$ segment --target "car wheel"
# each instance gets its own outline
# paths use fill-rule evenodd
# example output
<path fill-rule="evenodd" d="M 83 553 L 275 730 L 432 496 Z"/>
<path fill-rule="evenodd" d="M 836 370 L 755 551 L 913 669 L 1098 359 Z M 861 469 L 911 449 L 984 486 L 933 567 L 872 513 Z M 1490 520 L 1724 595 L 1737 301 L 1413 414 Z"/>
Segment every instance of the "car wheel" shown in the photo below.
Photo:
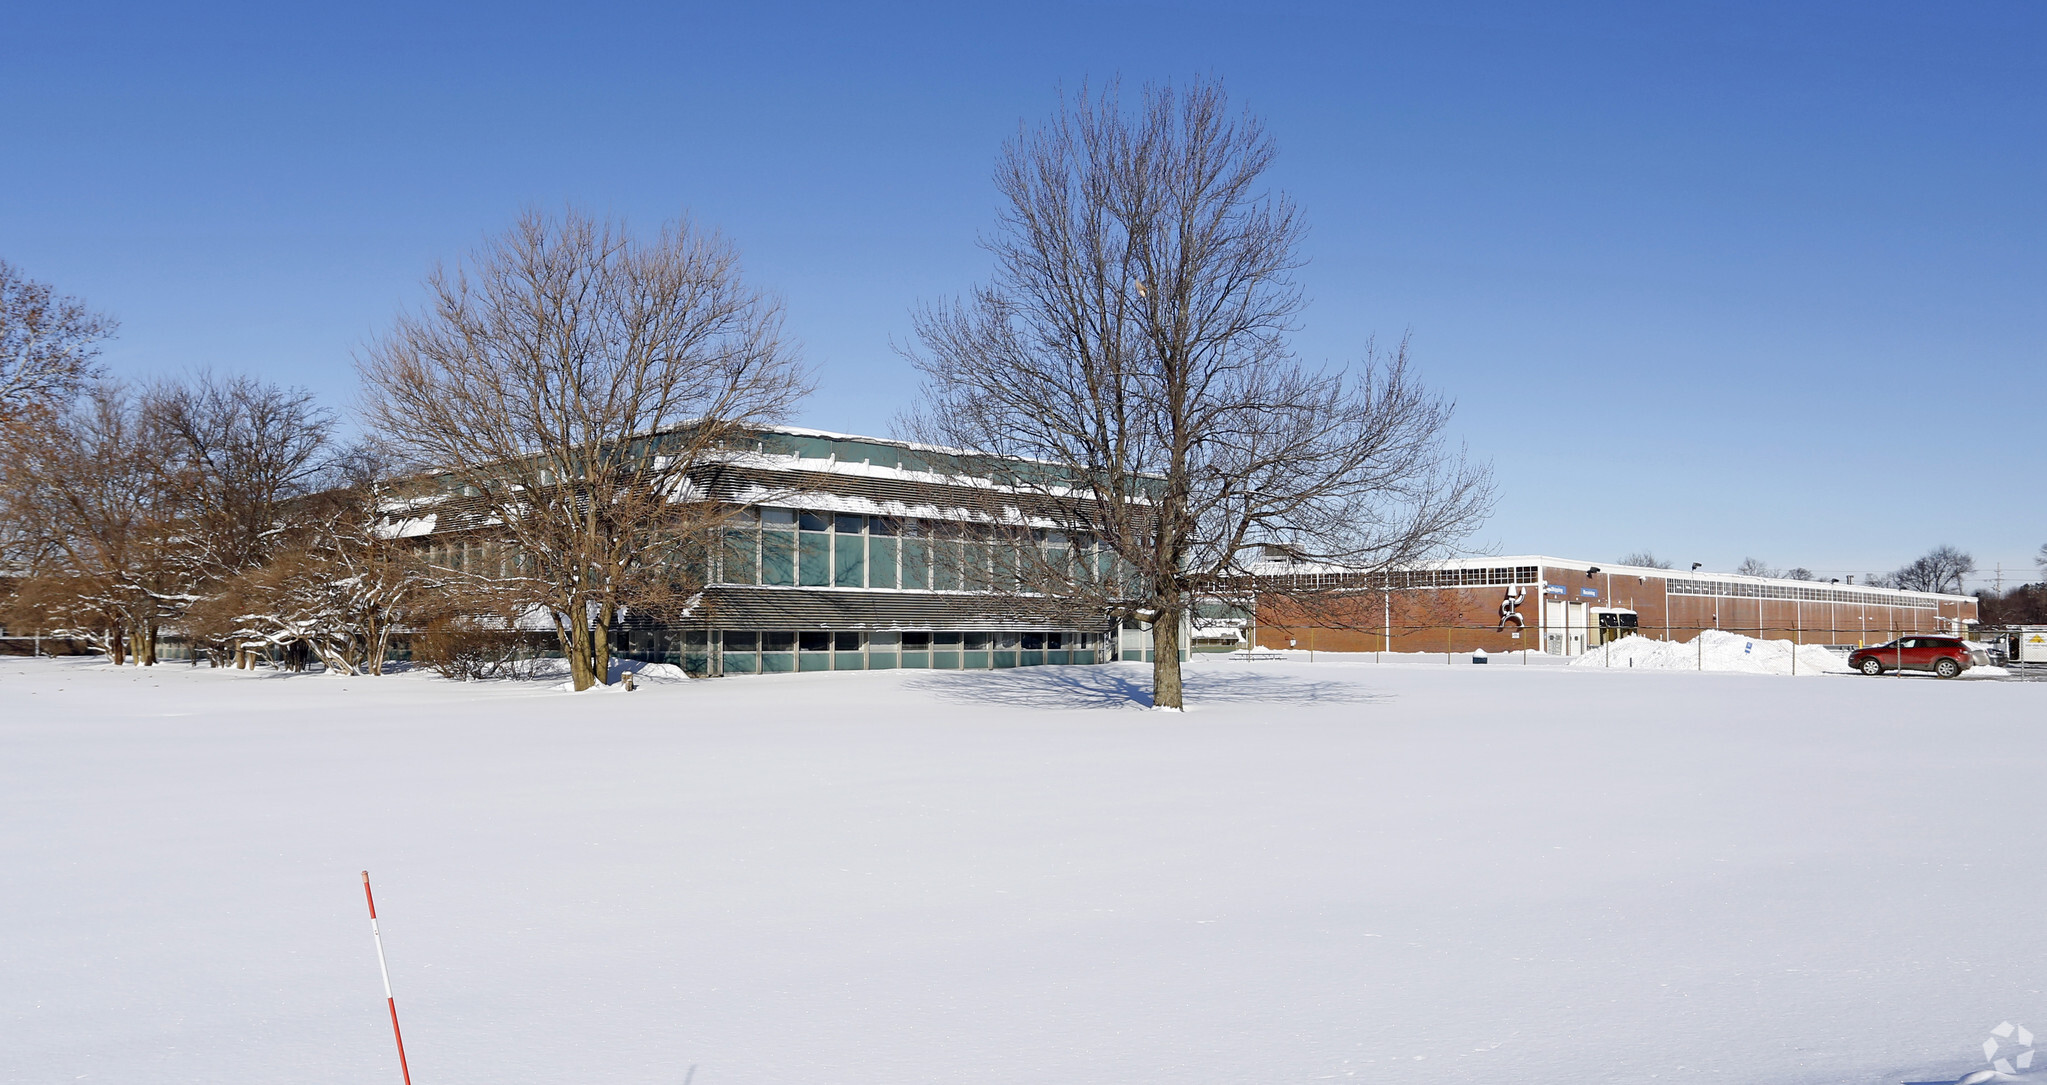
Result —
<path fill-rule="evenodd" d="M 1861 672 L 1866 675 L 1875 676 L 1882 674 L 1882 664 L 1875 658 L 1865 658 L 1860 665 Z"/>
<path fill-rule="evenodd" d="M 1954 678 L 1961 672 L 1960 664 L 1954 659 L 1945 657 L 1936 661 L 1934 668 L 1935 673 L 1942 678 Z"/>

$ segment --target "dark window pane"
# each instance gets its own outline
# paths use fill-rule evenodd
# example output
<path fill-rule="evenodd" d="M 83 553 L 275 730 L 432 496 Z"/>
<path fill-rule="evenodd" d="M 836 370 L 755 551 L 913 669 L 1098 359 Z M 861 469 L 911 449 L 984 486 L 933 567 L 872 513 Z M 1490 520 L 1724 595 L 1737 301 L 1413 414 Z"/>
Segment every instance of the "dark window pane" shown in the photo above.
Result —
<path fill-rule="evenodd" d="M 836 632 L 833 636 L 835 650 L 841 652 L 857 652 L 862 646 L 862 634 L 858 632 Z"/>
<path fill-rule="evenodd" d="M 834 572 L 834 585 L 842 587 L 865 587 L 865 543 L 859 536 L 840 535 L 835 543 L 836 561 Z"/>
<path fill-rule="evenodd" d="M 800 532 L 798 583 L 805 586 L 827 586 L 830 582 L 830 535 L 819 532 Z"/>
<path fill-rule="evenodd" d="M 892 537 L 872 536 L 868 539 L 869 554 L 868 587 L 897 588 L 897 556 L 898 540 Z"/>
<path fill-rule="evenodd" d="M 963 634 L 956 632 L 941 632 L 932 633 L 933 644 L 943 646 L 957 646 L 961 644 Z"/>
<path fill-rule="evenodd" d="M 1048 650 L 1058 650 L 1067 647 L 1064 634 L 1057 632 L 1051 632 L 1046 635 L 1046 646 Z"/>
<path fill-rule="evenodd" d="M 754 650 L 758 638 L 756 633 L 751 631 L 726 631 L 723 637 L 723 644 L 726 651 L 731 652 Z"/>
<path fill-rule="evenodd" d="M 929 544 L 921 539 L 905 539 L 902 544 L 900 586 L 905 589 L 918 590 L 927 590 L 932 586 L 929 567 Z"/>
<path fill-rule="evenodd" d="M 940 591 L 959 591 L 962 583 L 961 545 L 958 541 L 942 540 L 932 544 L 932 565 L 931 580 L 933 588 Z"/>
<path fill-rule="evenodd" d="M 836 531 L 842 534 L 860 534 L 865 527 L 866 517 L 858 515 L 838 514 L 834 518 Z"/>
<path fill-rule="evenodd" d="M 772 652 L 783 652 L 794 651 L 796 647 L 796 633 L 787 631 L 770 631 L 762 634 L 762 650 Z"/>
<path fill-rule="evenodd" d="M 763 508 L 761 512 L 761 519 L 764 524 L 770 526 L 793 527 L 797 522 L 798 516 L 794 510 L 777 508 Z"/>
<path fill-rule="evenodd" d="M 902 636 L 902 646 L 905 651 L 928 649 L 931 643 L 932 635 L 928 632 L 904 632 Z"/>
<path fill-rule="evenodd" d="M 800 529 L 804 531 L 826 531 L 830 529 L 830 517 L 826 514 L 810 512 L 801 512 L 798 517 Z"/>
<path fill-rule="evenodd" d="M 969 632 L 964 635 L 966 649 L 970 651 L 985 650 L 990 646 L 991 635 L 984 632 Z"/>
<path fill-rule="evenodd" d="M 800 650 L 807 652 L 821 652 L 830 650 L 831 634 L 823 631 L 802 631 L 798 637 Z"/>
<path fill-rule="evenodd" d="M 895 520 L 883 517 L 873 517 L 869 519 L 868 530 L 871 535 L 895 536 L 901 533 L 899 525 Z"/>
<path fill-rule="evenodd" d="M 759 533 L 755 531 L 729 529 L 724 533 L 722 558 L 723 568 L 723 579 L 725 583 L 748 585 L 758 583 L 759 576 L 758 561 Z"/>
<path fill-rule="evenodd" d="M 1022 635 L 1022 649 L 1027 650 L 1042 650 L 1045 646 L 1045 634 L 1035 632 L 1027 632 Z"/>
<path fill-rule="evenodd" d="M 989 591 L 992 585 L 990 566 L 990 545 L 986 543 L 969 542 L 962 545 L 963 563 L 961 583 L 966 591 Z"/>
<path fill-rule="evenodd" d="M 763 531 L 762 536 L 761 584 L 786 586 L 795 584 L 795 533 L 783 531 Z"/>

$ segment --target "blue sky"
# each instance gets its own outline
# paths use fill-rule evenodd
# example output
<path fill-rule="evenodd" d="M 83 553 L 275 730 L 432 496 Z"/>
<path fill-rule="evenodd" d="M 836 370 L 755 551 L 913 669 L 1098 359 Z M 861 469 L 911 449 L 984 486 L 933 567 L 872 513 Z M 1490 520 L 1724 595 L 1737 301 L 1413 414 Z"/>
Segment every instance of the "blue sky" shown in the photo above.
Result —
<path fill-rule="evenodd" d="M 917 302 L 961 291 L 986 271 L 976 239 L 993 225 L 992 162 L 1001 142 L 1083 80 L 1221 77 L 1280 141 L 1274 184 L 1295 196 L 1310 224 L 1302 356 L 1335 363 L 1408 333 L 1430 382 L 1458 401 L 1458 436 L 1496 466 L 1502 498 L 1480 544 L 1608 561 L 1634 548 L 1729 569 L 1746 554 L 1831 575 L 1889 569 L 1944 541 L 2026 576 L 2047 533 L 2039 480 L 2015 472 L 2047 442 L 2047 6 L 2013 4 L 1069 5 L 389 7 L 13 5 L 0 18 L 0 256 L 123 319 L 108 363 L 134 378 L 211 366 L 308 386 L 339 407 L 351 398 L 351 354 L 411 301 L 433 261 L 453 260 L 526 207 L 574 204 L 650 228 L 685 211 L 735 238 L 756 281 L 778 291 L 822 386 L 798 420 L 830 429 L 882 433 L 915 384 L 896 352 Z"/>

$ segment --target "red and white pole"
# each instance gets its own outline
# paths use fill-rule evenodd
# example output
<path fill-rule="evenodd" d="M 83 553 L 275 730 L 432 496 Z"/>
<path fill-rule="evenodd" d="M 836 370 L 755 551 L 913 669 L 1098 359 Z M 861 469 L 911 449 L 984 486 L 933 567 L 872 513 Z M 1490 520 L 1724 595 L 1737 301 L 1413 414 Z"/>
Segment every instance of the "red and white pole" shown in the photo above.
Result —
<path fill-rule="evenodd" d="M 407 1064 L 386 962 L 376 915 L 368 871 L 364 870 L 361 874 L 370 916 L 372 933 L 375 943 L 397 1049 L 405 1085 L 410 1085 L 409 1069 Z"/>

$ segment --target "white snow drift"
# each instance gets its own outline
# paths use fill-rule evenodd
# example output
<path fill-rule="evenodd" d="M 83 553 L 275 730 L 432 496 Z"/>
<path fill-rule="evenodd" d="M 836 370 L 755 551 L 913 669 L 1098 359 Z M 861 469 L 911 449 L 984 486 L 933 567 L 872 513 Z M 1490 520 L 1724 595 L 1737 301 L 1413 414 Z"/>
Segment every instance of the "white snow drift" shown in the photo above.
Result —
<path fill-rule="evenodd" d="M 1324 661 L 1196 663 L 1186 715 L 1138 712 L 1148 674 L 1137 667 L 799 675 L 663 684 L 599 696 L 552 693 L 545 682 L 472 684 L 0 660 L 0 1082 L 398 1082 L 357 870 L 371 869 L 414 1076 L 423 1085 L 506 1083 L 1513 1082 L 1519 1085 L 1686 1080 L 1747 1085 L 1952 1080 L 1983 1067 L 1986 1029 L 2046 1023 L 2042 770 L 2047 763 L 2047 684 L 1846 678 L 1829 681 L 1543 666 L 1381 666 Z"/>
<path fill-rule="evenodd" d="M 1668 670 L 1682 670 L 1791 675 L 1850 674 L 1844 657 L 1820 645 L 1798 645 L 1789 640 L 1767 640 L 1716 629 L 1703 632 L 1689 641 L 1667 641 L 1632 635 L 1595 648 L 1573 660 L 1573 666 Z"/>

